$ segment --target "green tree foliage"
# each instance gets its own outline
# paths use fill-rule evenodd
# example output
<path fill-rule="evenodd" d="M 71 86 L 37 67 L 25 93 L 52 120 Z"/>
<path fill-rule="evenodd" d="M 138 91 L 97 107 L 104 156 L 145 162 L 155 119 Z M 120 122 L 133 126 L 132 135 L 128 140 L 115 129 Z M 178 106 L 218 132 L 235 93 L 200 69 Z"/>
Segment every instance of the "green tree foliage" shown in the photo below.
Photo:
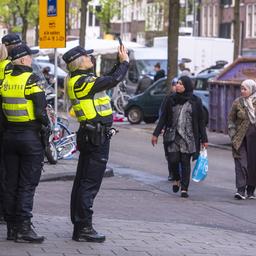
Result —
<path fill-rule="evenodd" d="M 0 13 L 1 21 L 5 23 L 11 31 L 15 31 L 16 32 L 21 31 L 22 33 L 22 39 L 26 41 L 26 36 L 27 30 L 29 26 L 34 26 L 37 24 L 38 14 L 38 1 L 36 0 L 1 0 L 0 3 Z M 19 19 L 21 20 L 21 23 L 17 24 Z"/>
<path fill-rule="evenodd" d="M 98 1 L 100 2 L 101 9 L 95 11 L 96 16 L 99 20 L 102 28 L 105 33 L 108 34 L 110 33 L 111 25 L 111 21 L 113 17 L 119 14 L 120 14 L 120 6 L 118 1 L 114 0 L 102 0 Z"/>

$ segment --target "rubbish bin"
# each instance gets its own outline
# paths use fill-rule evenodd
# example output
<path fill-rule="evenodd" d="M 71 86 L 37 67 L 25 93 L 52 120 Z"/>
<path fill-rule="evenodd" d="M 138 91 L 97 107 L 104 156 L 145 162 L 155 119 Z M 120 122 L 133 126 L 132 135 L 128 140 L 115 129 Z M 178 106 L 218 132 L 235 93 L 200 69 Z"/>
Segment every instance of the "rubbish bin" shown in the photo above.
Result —
<path fill-rule="evenodd" d="M 256 79 L 256 58 L 238 58 L 236 61 L 224 69 L 215 79 L 208 82 L 209 84 L 209 130 L 214 132 L 227 134 L 228 130 L 227 123 L 228 115 L 231 109 L 232 104 L 235 99 L 240 96 L 240 86 L 242 81 L 246 79 Z"/>

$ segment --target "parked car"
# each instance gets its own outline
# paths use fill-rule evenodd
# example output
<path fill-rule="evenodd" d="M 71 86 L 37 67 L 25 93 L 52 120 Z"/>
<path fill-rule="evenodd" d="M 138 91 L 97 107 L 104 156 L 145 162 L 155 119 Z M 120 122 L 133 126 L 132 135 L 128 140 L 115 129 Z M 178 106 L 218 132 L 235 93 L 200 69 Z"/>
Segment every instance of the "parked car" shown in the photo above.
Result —
<path fill-rule="evenodd" d="M 39 59 L 35 61 L 40 68 L 42 70 L 47 67 L 51 68 L 50 69 L 50 74 L 54 76 L 54 68 L 55 68 L 54 64 L 45 61 L 40 59 L 39 61 Z M 64 70 L 59 67 L 57 67 L 57 74 L 58 82 L 58 86 L 62 88 L 64 87 L 64 82 L 65 78 L 67 75 L 67 74 Z"/>
<path fill-rule="evenodd" d="M 169 86 L 167 86 L 167 78 L 162 78 L 157 81 L 150 86 L 144 93 L 137 95 L 129 99 L 127 104 L 125 107 L 125 115 L 131 124 L 139 124 L 142 120 L 146 123 L 154 123 L 158 119 L 160 106 L 169 89 Z M 194 90 L 194 94 L 198 96 L 202 99 L 203 106 L 208 120 L 208 90 Z M 195 79 L 195 82 L 199 84 L 205 80 L 200 77 L 199 80 Z"/>

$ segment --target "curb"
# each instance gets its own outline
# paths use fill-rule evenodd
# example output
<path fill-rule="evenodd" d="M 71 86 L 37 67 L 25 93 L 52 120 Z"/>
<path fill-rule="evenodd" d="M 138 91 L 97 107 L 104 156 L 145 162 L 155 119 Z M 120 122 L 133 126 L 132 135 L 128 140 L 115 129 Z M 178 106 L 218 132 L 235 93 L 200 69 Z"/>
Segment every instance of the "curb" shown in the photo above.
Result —
<path fill-rule="evenodd" d="M 225 150 L 232 151 L 232 147 L 230 146 L 220 145 L 218 144 L 208 143 L 209 147 L 222 149 Z"/>
<path fill-rule="evenodd" d="M 62 181 L 73 180 L 75 176 L 76 172 L 67 172 L 63 173 L 59 172 L 61 173 L 53 173 L 45 174 L 41 176 L 40 182 L 58 181 Z M 114 172 L 113 168 L 108 166 L 105 171 L 104 176 L 105 177 L 112 177 L 114 176 Z"/>

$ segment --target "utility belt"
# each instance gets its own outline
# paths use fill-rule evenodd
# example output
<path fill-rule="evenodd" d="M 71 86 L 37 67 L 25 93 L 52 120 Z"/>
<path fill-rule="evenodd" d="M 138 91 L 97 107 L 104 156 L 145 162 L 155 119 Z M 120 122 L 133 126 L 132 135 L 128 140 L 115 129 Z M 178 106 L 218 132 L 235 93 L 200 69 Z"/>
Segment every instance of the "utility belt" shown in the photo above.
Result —
<path fill-rule="evenodd" d="M 98 146 L 104 144 L 106 140 L 111 139 L 111 138 L 113 134 L 113 129 L 115 128 L 111 128 L 111 125 L 107 124 L 101 124 L 100 122 L 94 123 L 86 121 L 80 122 L 80 126 L 77 135 L 77 139 L 78 149 L 82 147 L 83 144 L 87 142 L 91 142 L 93 145 Z"/>

